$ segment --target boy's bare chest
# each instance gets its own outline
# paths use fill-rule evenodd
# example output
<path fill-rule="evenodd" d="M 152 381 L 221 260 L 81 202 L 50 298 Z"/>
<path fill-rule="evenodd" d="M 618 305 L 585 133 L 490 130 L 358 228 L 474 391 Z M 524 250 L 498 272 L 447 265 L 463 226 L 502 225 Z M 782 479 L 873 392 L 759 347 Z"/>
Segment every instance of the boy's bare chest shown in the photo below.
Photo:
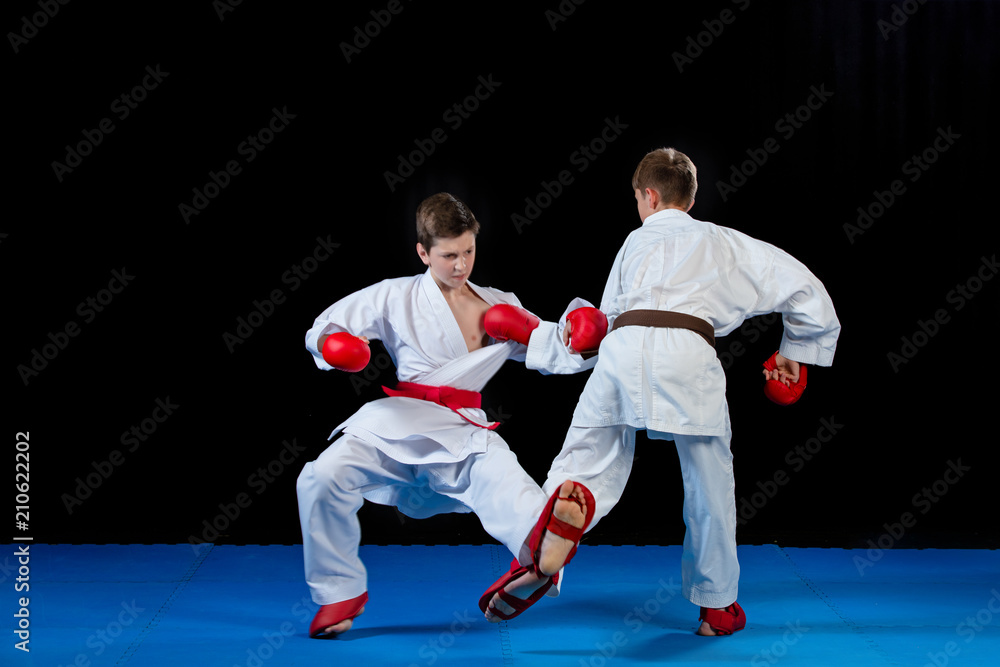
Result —
<path fill-rule="evenodd" d="M 449 304 L 463 335 L 468 351 L 473 351 L 486 345 L 489 339 L 484 327 L 484 315 L 490 306 L 477 297 L 463 299 Z"/>

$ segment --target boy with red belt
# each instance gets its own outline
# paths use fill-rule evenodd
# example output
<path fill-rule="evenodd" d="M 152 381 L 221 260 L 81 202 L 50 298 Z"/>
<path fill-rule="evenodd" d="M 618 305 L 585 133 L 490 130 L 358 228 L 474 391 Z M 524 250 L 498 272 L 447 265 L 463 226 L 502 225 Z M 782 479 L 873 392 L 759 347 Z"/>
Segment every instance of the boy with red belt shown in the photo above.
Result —
<path fill-rule="evenodd" d="M 510 572 L 484 595 L 480 605 L 491 620 L 514 617 L 552 589 L 555 576 L 571 556 L 595 507 L 585 487 L 568 481 L 547 497 L 520 465 L 481 407 L 479 392 L 508 359 L 523 360 L 529 355 L 542 372 L 579 372 L 594 364 L 566 350 L 559 338 L 561 323 L 545 329 L 555 345 L 543 346 L 540 336 L 531 335 L 539 320 L 522 309 L 515 295 L 469 282 L 474 264 L 479 223 L 463 202 L 444 192 L 422 201 L 417 211 L 418 255 L 428 268 L 422 275 L 386 280 L 349 295 L 326 309 L 306 334 L 306 345 L 321 370 L 361 371 L 369 361 L 368 339 L 381 340 L 396 366 L 399 383 L 385 398 L 368 403 L 333 431 L 343 434 L 300 474 L 297 485 L 307 581 L 314 601 L 322 606 L 310 626 L 311 637 L 330 638 L 349 629 L 367 601 L 367 573 L 358 555 L 361 529 L 356 515 L 364 500 L 397 507 L 405 515 L 418 519 L 446 512 L 475 512 L 488 532 L 515 555 Z M 582 349 L 595 348 L 607 329 L 601 312 L 574 301 L 568 316 L 582 332 L 590 316 L 598 319 L 597 340 L 574 339 Z M 515 589 L 530 578 L 531 591 L 518 593 Z M 498 616 L 493 610 L 498 602 L 503 607 Z"/>

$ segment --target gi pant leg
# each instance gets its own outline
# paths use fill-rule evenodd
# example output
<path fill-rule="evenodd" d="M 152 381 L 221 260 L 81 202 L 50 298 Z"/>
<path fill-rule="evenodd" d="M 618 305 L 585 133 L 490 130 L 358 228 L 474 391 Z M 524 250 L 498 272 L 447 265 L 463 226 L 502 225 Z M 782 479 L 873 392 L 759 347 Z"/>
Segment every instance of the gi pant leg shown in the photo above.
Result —
<path fill-rule="evenodd" d="M 323 605 L 349 600 L 367 591 L 367 572 L 358 555 L 361 533 L 357 514 L 364 501 L 362 494 L 368 490 L 389 484 L 404 485 L 417 483 L 413 468 L 390 459 L 373 446 L 345 434 L 332 444 L 314 461 L 306 464 L 297 481 L 297 491 L 304 552 L 305 576 L 314 602 Z"/>
<path fill-rule="evenodd" d="M 683 593 L 688 600 L 699 606 L 722 608 L 736 601 L 740 568 L 736 555 L 736 519 L 735 482 L 730 448 L 731 432 L 727 418 L 725 436 L 695 436 L 646 431 L 650 439 L 674 440 L 678 451 L 684 489 L 683 515 L 686 528 L 682 559 Z M 543 490 L 547 499 L 567 478 L 585 484 L 594 495 L 596 503 L 595 516 L 591 528 L 614 507 L 620 499 L 628 479 L 634 457 L 635 429 L 626 425 L 601 427 L 571 427 L 561 450 L 553 463 Z"/>
<path fill-rule="evenodd" d="M 532 562 L 526 541 L 547 499 L 535 481 L 525 473 L 505 442 L 498 435 L 485 452 L 473 454 L 459 461 L 427 464 L 404 464 L 394 460 L 369 444 L 345 434 L 337 440 L 313 462 L 307 463 L 298 479 L 297 489 L 302 530 L 306 578 L 314 602 L 323 605 L 351 599 L 367 591 L 367 572 L 358 554 L 361 534 L 357 513 L 364 501 L 363 494 L 376 489 L 410 487 L 415 491 L 396 506 L 406 515 L 435 502 L 434 497 L 441 496 L 464 505 L 477 514 L 487 532 L 507 547 L 523 565 Z M 420 507 L 406 504 L 420 499 Z"/>
<path fill-rule="evenodd" d="M 607 515 L 620 499 L 630 474 L 634 458 L 636 428 L 624 425 L 614 425 L 599 427 L 585 427 L 571 426 L 564 441 L 563 447 L 552 463 L 543 490 L 546 499 L 558 490 L 564 481 L 571 479 L 586 486 L 594 496 L 596 505 L 594 517 L 587 531 L 594 527 L 600 519 Z"/>
<path fill-rule="evenodd" d="M 499 436 L 492 435 L 486 452 L 474 454 L 457 463 L 417 466 L 425 473 L 430 487 L 434 492 L 460 502 L 475 513 L 488 533 L 507 547 L 522 565 L 532 563 L 527 540 L 548 498 L 538 485 L 521 467 L 514 454 Z"/>
<path fill-rule="evenodd" d="M 686 528 L 682 559 L 682 590 L 685 597 L 695 605 L 711 608 L 723 608 L 733 603 L 737 598 L 740 569 L 736 551 L 736 518 L 735 483 L 730 445 L 731 432 L 727 418 L 725 436 L 696 436 L 676 434 L 670 435 L 651 431 L 646 434 L 652 439 L 674 439 L 678 453 L 684 488 L 683 516 Z"/>

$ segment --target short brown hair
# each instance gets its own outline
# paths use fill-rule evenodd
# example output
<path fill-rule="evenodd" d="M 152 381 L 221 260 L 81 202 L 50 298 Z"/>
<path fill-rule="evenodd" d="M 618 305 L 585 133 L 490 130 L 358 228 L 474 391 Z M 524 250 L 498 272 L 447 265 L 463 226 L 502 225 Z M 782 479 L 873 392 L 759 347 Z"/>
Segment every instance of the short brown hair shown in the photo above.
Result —
<path fill-rule="evenodd" d="M 471 231 L 476 236 L 479 231 L 479 224 L 472 212 L 462 201 L 450 194 L 441 192 L 427 198 L 417 207 L 416 218 L 417 240 L 425 249 L 430 249 L 438 238 L 452 238 L 460 236 L 467 231 Z"/>
<path fill-rule="evenodd" d="M 665 203 L 686 208 L 694 199 L 697 189 L 697 173 L 695 165 L 686 155 L 672 148 L 665 147 L 647 153 L 636 168 L 632 180 L 632 188 L 643 193 L 647 187 L 656 190 Z"/>

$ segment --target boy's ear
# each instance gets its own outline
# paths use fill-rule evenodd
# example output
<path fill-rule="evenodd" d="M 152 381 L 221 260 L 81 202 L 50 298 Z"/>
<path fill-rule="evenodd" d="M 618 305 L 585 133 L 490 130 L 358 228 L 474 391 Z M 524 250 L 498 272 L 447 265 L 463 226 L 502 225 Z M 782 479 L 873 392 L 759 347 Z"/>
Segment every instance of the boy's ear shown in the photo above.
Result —
<path fill-rule="evenodd" d="M 427 251 L 420 242 L 417 241 L 416 248 L 417 253 L 421 260 L 424 264 L 429 266 L 429 257 Z"/>
<path fill-rule="evenodd" d="M 659 203 L 660 199 L 660 195 L 658 191 L 652 188 L 646 188 L 645 193 L 650 208 L 655 210 Z"/>

